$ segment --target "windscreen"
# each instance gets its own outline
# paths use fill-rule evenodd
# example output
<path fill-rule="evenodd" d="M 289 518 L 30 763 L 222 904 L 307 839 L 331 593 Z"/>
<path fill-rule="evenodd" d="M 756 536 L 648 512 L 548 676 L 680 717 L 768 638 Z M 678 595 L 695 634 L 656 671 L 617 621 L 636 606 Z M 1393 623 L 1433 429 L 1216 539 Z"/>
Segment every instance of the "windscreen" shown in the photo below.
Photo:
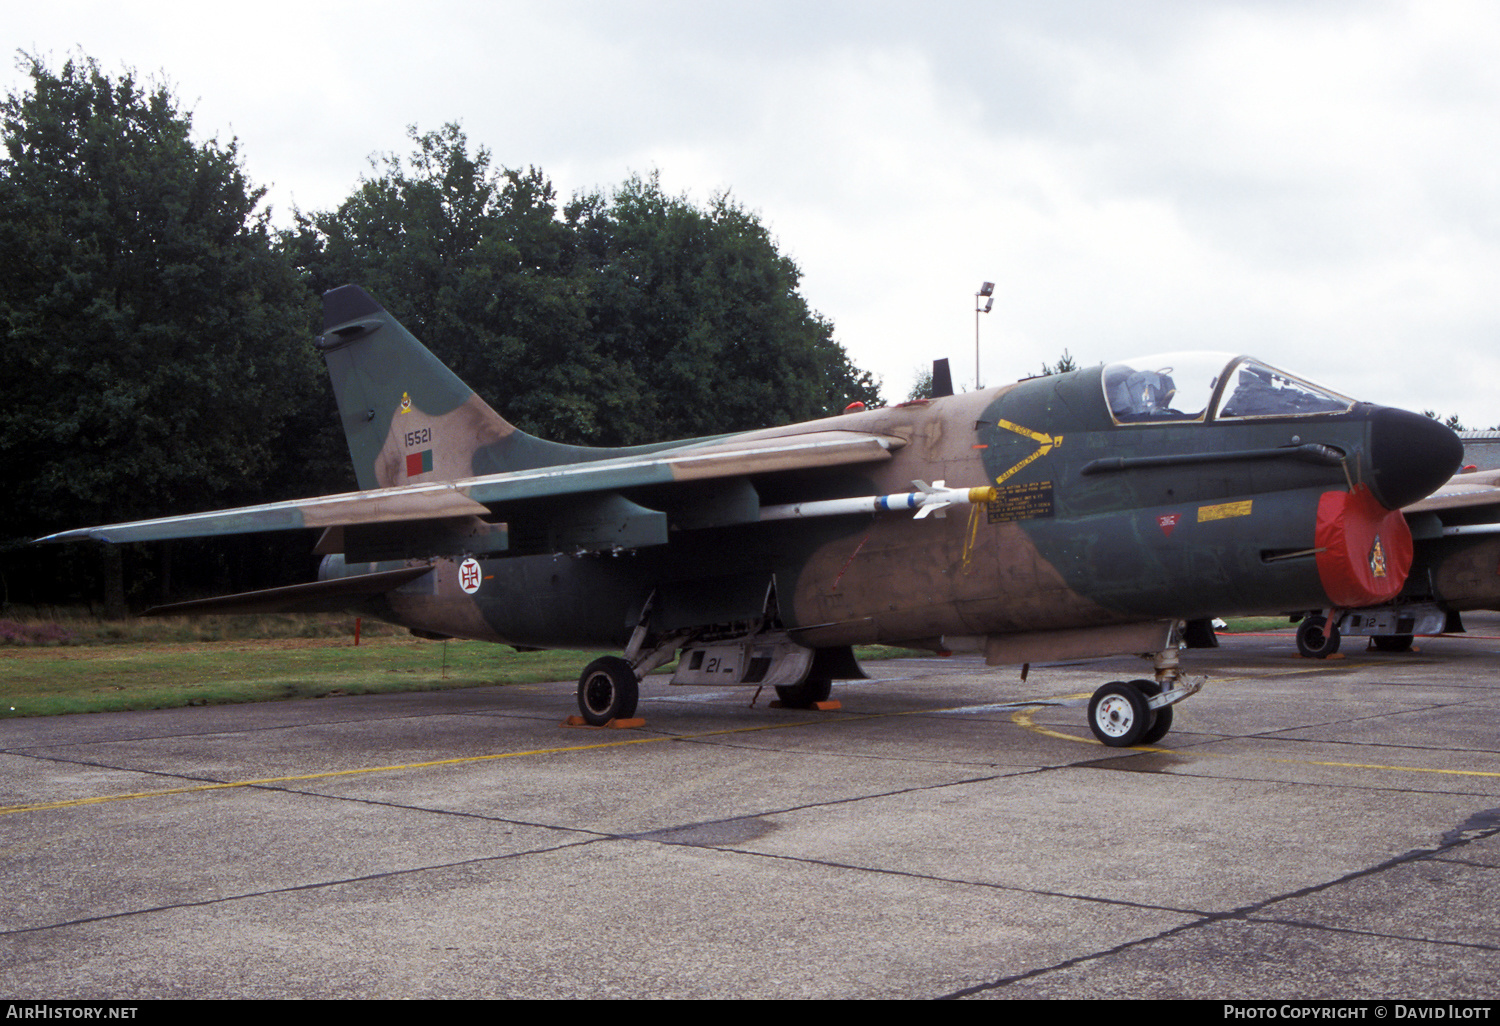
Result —
<path fill-rule="evenodd" d="M 1216 414 L 1217 419 L 1302 416 L 1316 414 L 1345 412 L 1353 405 L 1354 400 L 1272 368 L 1253 360 L 1245 359 L 1232 368 L 1229 386 L 1225 389 Z"/>

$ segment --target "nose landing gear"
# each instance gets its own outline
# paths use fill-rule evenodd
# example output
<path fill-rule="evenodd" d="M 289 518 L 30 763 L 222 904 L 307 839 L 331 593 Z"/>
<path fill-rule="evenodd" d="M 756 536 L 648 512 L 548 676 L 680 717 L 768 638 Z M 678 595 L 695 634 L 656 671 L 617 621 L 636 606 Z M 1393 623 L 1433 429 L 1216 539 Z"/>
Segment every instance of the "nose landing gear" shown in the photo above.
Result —
<path fill-rule="evenodd" d="M 1171 730 L 1174 717 L 1172 706 L 1200 690 L 1204 679 L 1189 680 L 1181 674 L 1177 658 L 1177 649 L 1173 647 L 1155 654 L 1156 679 L 1106 683 L 1095 692 L 1088 705 L 1089 726 L 1098 740 L 1108 747 L 1127 747 L 1158 742 Z"/>

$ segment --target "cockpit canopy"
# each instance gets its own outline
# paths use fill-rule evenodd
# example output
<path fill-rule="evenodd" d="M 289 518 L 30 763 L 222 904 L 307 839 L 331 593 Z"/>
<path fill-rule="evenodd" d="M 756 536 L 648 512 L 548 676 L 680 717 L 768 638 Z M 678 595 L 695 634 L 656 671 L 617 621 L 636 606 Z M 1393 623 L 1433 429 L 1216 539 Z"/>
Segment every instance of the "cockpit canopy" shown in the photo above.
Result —
<path fill-rule="evenodd" d="M 1107 365 L 1101 379 L 1107 402 L 1116 423 L 1127 424 L 1296 417 L 1347 412 L 1356 401 L 1250 358 L 1222 353 L 1193 351 L 1159 354 Z"/>

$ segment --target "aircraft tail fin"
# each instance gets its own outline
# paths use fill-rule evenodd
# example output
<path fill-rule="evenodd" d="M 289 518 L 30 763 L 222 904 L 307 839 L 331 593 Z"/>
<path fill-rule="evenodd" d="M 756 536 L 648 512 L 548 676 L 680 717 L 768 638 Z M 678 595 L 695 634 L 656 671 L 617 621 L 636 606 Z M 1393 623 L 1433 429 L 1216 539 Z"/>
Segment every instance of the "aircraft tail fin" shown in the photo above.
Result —
<path fill-rule="evenodd" d="M 585 461 L 609 455 L 609 451 L 549 442 L 522 433 L 493 410 L 362 288 L 348 284 L 324 294 L 324 332 L 316 344 L 325 356 L 360 489 L 465 479 L 484 474 Z"/>

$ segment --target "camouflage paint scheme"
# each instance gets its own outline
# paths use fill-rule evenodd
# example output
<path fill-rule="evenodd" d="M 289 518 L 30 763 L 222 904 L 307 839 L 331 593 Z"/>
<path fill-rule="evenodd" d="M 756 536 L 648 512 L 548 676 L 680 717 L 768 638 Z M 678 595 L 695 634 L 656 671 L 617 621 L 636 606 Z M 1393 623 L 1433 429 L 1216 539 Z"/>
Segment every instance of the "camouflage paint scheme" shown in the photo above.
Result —
<path fill-rule="evenodd" d="M 1464 536 L 1436 539 L 1418 544 L 1416 561 L 1408 581 L 1408 597 L 1432 600 L 1442 609 L 1457 612 L 1500 608 L 1500 535 L 1491 534 L 1482 537 Z"/>
<path fill-rule="evenodd" d="M 352 607 L 428 635 L 472 638 L 526 647 L 673 648 L 698 636 L 783 631 L 795 644 L 824 650 L 877 641 L 945 649 L 966 638 L 999 663 L 1163 648 L 1162 624 L 1211 615 L 1270 613 L 1331 605 L 1319 560 L 1318 511 L 1327 494 L 1365 490 L 1385 514 L 1432 491 L 1454 471 L 1462 451 L 1453 432 L 1422 416 L 1350 401 L 1339 412 L 1215 420 L 1208 406 L 1195 418 L 1124 422 L 1112 411 L 1101 366 L 974 392 L 746 433 L 624 449 L 585 449 L 533 439 L 497 415 L 361 289 L 348 285 L 325 296 L 325 333 L 317 343 L 327 359 L 361 492 L 63 533 L 41 541 L 89 538 L 113 542 L 308 527 L 325 528 L 316 550 L 326 556 L 317 585 L 170 607 L 171 611 Z M 767 508 L 819 500 L 902 494 L 937 481 L 954 488 L 994 486 L 993 498 L 917 519 L 905 509 L 761 521 Z M 1406 568 L 1380 563 L 1382 601 L 1399 591 Z M 1376 516 L 1369 530 L 1398 530 Z"/>

